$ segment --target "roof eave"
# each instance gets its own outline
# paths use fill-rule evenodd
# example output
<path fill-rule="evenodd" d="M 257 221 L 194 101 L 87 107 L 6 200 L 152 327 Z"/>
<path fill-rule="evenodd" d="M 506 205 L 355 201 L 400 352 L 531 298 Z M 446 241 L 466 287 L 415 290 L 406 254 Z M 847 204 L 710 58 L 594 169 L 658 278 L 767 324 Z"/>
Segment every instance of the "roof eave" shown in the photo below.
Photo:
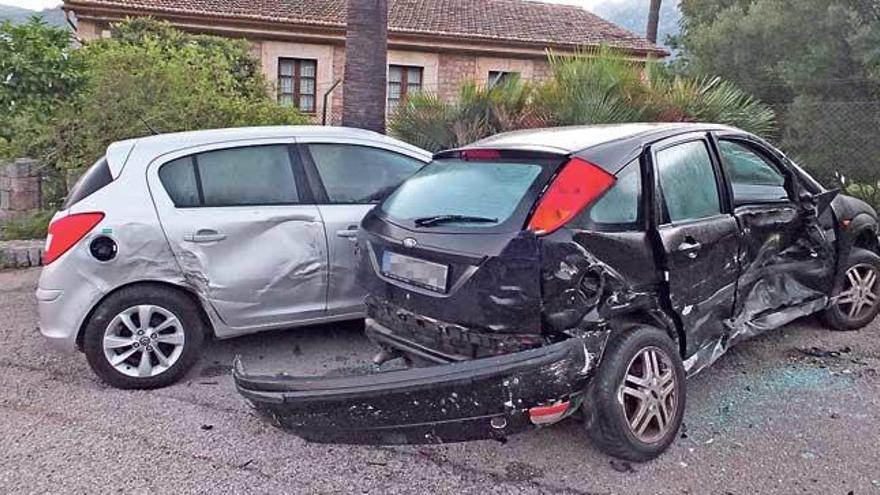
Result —
<path fill-rule="evenodd" d="M 277 32 L 279 37 L 295 37 L 301 35 L 316 39 L 326 37 L 326 41 L 333 43 L 344 41 L 345 29 L 344 24 L 313 21 L 305 22 L 294 22 L 259 16 L 247 16 L 218 13 L 199 13 L 161 9 L 137 9 L 118 6 L 97 5 L 85 0 L 66 0 L 61 9 L 75 12 L 78 17 L 108 20 L 118 20 L 130 16 L 150 16 L 171 21 L 180 20 L 203 21 L 207 18 L 224 19 L 233 27 L 242 27 L 285 28 Z M 547 49 L 555 49 L 569 52 L 584 48 L 597 48 L 603 45 L 613 46 L 632 56 L 640 58 L 665 58 L 671 54 L 661 47 L 645 48 L 619 45 L 610 40 L 597 43 L 580 44 L 538 40 L 512 39 L 452 33 L 437 33 L 391 28 L 389 32 L 389 46 L 437 49 L 436 40 L 440 40 L 465 44 L 469 43 L 488 44 L 485 51 L 491 51 L 503 48 L 533 52 L 538 51 L 543 53 Z M 301 33 L 290 34 L 291 27 L 301 31 Z M 205 25 L 205 29 L 210 31 L 213 26 Z M 522 53 L 527 56 L 535 53 Z"/>

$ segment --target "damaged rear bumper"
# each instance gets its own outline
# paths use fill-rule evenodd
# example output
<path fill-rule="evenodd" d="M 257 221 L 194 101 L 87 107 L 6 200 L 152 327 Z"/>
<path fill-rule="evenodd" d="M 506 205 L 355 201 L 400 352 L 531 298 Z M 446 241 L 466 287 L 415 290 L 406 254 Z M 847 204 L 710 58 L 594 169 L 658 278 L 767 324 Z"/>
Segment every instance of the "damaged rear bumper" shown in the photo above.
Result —
<path fill-rule="evenodd" d="M 371 444 L 413 444 L 444 443 L 483 439 L 500 439 L 538 425 L 554 422 L 572 413 L 582 402 L 584 388 L 603 350 L 581 338 L 572 338 L 561 342 L 530 350 L 495 357 L 455 362 L 435 366 L 357 376 L 337 377 L 297 377 L 285 375 L 260 376 L 248 374 L 237 359 L 233 373 L 237 389 L 256 409 L 273 419 L 281 426 L 310 441 L 328 443 Z"/>

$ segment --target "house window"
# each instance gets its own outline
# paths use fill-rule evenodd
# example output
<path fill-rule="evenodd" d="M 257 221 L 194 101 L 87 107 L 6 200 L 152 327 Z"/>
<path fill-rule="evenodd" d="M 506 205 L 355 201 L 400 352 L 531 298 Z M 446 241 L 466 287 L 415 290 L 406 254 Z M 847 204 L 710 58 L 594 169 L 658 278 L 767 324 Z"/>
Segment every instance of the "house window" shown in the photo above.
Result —
<path fill-rule="evenodd" d="M 422 90 L 423 71 L 423 67 L 413 66 L 389 65 L 388 88 L 388 104 L 389 110 L 393 110 L 397 105 L 409 95 L 418 93 Z"/>
<path fill-rule="evenodd" d="M 279 102 L 283 105 L 293 105 L 303 112 L 312 113 L 316 111 L 316 82 L 317 60 L 280 58 L 279 63 L 278 75 L 279 91 Z"/>
<path fill-rule="evenodd" d="M 499 71 L 490 71 L 488 77 L 488 87 L 491 88 L 504 83 L 512 79 L 521 77 L 519 72 Z"/>

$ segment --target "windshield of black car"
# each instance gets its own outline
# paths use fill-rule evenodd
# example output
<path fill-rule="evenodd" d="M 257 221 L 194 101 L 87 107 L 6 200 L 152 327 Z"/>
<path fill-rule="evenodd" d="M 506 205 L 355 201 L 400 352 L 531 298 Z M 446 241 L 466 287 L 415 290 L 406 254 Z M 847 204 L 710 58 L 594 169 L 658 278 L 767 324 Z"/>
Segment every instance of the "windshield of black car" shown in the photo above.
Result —
<path fill-rule="evenodd" d="M 420 227 L 446 227 L 483 229 L 501 225 L 513 219 L 548 165 L 541 160 L 536 160 L 532 163 L 517 160 L 479 161 L 469 161 L 458 159 L 441 159 L 433 162 L 406 181 L 382 203 L 380 209 L 390 218 L 406 221 Z"/>

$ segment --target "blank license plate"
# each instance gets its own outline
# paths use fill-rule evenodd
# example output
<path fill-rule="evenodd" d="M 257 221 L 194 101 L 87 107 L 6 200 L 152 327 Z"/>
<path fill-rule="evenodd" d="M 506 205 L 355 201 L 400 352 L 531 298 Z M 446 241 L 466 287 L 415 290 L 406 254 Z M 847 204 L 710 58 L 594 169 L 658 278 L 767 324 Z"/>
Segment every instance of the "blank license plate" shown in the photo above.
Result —
<path fill-rule="evenodd" d="M 421 287 L 440 292 L 445 292 L 447 286 L 448 266 L 394 253 L 385 250 L 382 261 L 382 272 L 385 276 Z"/>

